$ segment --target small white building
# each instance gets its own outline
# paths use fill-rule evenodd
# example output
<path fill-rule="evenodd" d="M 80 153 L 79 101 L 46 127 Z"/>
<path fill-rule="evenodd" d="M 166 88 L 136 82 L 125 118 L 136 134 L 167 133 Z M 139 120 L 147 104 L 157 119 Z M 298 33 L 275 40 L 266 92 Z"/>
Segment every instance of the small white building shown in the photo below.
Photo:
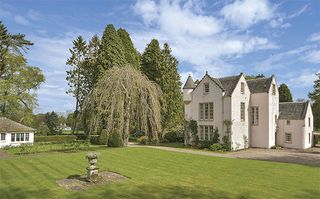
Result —
<path fill-rule="evenodd" d="M 247 81 L 242 73 L 236 76 L 232 76 L 220 78 L 215 78 L 206 73 L 204 77 L 198 82 L 194 82 L 191 76 L 189 76 L 183 88 L 183 94 L 185 114 L 185 119 L 188 121 L 193 120 L 197 121 L 198 127 L 198 135 L 200 140 L 207 141 L 212 140 L 214 129 L 217 129 L 221 138 L 226 135 L 227 127 L 223 121 L 231 121 L 231 146 L 233 150 L 243 149 L 249 147 L 270 148 L 278 144 L 287 147 L 307 148 L 312 145 L 306 145 L 309 134 L 304 137 L 300 136 L 296 141 L 300 144 L 290 145 L 283 145 L 280 138 L 285 136 L 279 131 L 279 95 L 276 80 L 274 76 L 266 78 L 258 78 Z M 302 128 L 298 128 L 294 131 L 304 135 L 306 131 L 312 135 L 312 130 L 307 125 Z M 313 126 L 313 117 L 310 105 L 306 114 L 309 119 L 310 125 Z M 287 109 L 283 109 L 280 114 L 285 117 Z M 190 139 L 185 141 L 189 144 L 192 140 Z M 300 120 L 306 122 L 306 118 Z M 185 136 L 187 138 L 192 136 Z M 295 133 L 291 130 L 292 134 Z"/>
<path fill-rule="evenodd" d="M 34 141 L 34 134 L 35 130 L 31 128 L 16 122 L 4 117 L 0 117 L 0 148 L 2 148 L 6 146 L 19 146 L 20 144 L 27 143 L 31 143 L 31 145 Z"/>
<path fill-rule="evenodd" d="M 313 128 L 313 117 L 312 112 L 311 105 L 309 101 L 305 102 L 300 102 L 280 103 L 280 114 L 278 123 L 279 127 L 276 140 L 277 144 L 283 147 L 301 149 L 311 148 L 313 141 L 313 134 L 312 136 Z"/>

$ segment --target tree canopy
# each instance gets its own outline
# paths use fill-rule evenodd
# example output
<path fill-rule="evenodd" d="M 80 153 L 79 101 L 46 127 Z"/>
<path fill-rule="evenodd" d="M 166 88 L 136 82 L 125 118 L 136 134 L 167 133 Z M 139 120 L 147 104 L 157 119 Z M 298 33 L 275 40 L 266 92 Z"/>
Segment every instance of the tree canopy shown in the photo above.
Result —
<path fill-rule="evenodd" d="M 278 89 L 279 93 L 279 102 L 292 102 L 292 96 L 289 88 L 286 84 L 282 83 L 279 87 Z"/>
<path fill-rule="evenodd" d="M 90 113 L 87 114 L 90 119 L 89 128 L 89 132 L 92 134 L 100 133 L 103 129 L 110 133 L 109 139 L 108 143 L 114 146 L 126 146 L 128 142 L 130 128 L 137 128 L 142 131 L 151 139 L 158 139 L 158 133 L 161 132 L 161 98 L 162 92 L 158 85 L 151 81 L 139 71 L 131 67 L 113 67 L 106 71 L 103 77 L 98 82 L 96 86 L 89 95 L 85 102 L 85 111 Z"/>
<path fill-rule="evenodd" d="M 313 102 L 312 107 L 312 109 L 314 117 L 314 128 L 316 129 L 320 129 L 320 73 L 318 73 L 316 74 L 317 78 L 314 82 L 314 87 L 313 85 L 314 90 L 313 91 L 309 93 L 309 97 L 312 101 Z"/>

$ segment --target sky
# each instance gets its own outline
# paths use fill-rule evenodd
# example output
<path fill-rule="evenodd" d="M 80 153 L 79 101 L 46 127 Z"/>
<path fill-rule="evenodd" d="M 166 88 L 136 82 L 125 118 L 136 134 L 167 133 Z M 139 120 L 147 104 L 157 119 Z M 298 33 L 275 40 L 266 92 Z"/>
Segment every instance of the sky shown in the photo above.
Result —
<path fill-rule="evenodd" d="M 264 74 L 266 77 L 275 74 L 278 84 L 286 83 L 291 90 L 294 99 L 304 98 L 308 99 L 308 92 L 312 91 L 313 82 L 316 78 L 315 73 L 320 72 L 320 0 L 285 0 L 281 1 L 261 0 L 208 0 L 152 1 L 140 0 L 136 1 L 96 0 L 0 0 L 0 18 L 11 33 L 24 33 L 34 44 L 25 55 L 28 60 L 29 65 L 40 67 L 46 77 L 46 81 L 37 92 L 39 105 L 35 112 L 55 111 L 60 112 L 73 111 L 75 104 L 74 98 L 66 93 L 68 86 L 66 80 L 66 71 L 71 68 L 65 64 L 70 54 L 69 50 L 72 46 L 72 41 L 80 34 L 88 41 L 94 34 L 101 36 L 107 24 L 114 24 L 116 28 L 125 28 L 129 33 L 138 51 L 143 52 L 147 44 L 154 38 L 158 39 L 162 46 L 166 41 L 170 46 L 174 55 L 179 61 L 179 71 L 183 84 L 190 73 L 194 79 L 201 79 L 207 70 L 212 77 L 236 75 L 242 72 L 248 75 Z"/>

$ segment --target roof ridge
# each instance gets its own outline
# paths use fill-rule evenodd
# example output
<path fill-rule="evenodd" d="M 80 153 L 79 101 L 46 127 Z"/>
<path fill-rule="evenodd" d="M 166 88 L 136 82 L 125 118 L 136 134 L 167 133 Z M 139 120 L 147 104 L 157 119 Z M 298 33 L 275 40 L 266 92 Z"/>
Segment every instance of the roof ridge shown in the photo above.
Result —
<path fill-rule="evenodd" d="M 268 77 L 261 77 L 253 79 L 249 79 L 245 81 L 252 81 L 263 80 L 261 79 L 266 80 L 272 78 L 272 76 Z"/>

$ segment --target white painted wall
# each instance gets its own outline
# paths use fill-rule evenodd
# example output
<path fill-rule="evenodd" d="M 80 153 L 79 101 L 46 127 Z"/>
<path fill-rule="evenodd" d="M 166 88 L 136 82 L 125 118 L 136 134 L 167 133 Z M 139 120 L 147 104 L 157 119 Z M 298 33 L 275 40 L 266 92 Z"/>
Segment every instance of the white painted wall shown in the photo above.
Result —
<path fill-rule="evenodd" d="M 252 125 L 251 116 L 251 109 L 250 112 L 250 123 L 251 127 L 250 140 L 250 146 L 253 147 L 265 148 L 269 148 L 269 142 L 268 144 L 269 136 L 269 110 L 268 103 L 269 94 L 267 93 L 253 93 L 255 94 L 251 94 L 251 107 L 255 106 L 260 108 L 259 109 L 259 121 L 258 125 Z"/>
<path fill-rule="evenodd" d="M 277 129 L 277 123 L 279 115 L 279 98 L 278 87 L 275 79 L 273 76 L 271 85 L 268 93 L 269 99 L 268 97 L 269 116 L 269 128 L 268 126 L 269 134 L 268 144 L 267 148 L 269 148 L 276 145 L 276 141 L 275 137 Z M 272 94 L 272 84 L 274 84 L 276 90 L 275 95 Z"/>
<path fill-rule="evenodd" d="M 250 100 L 250 91 L 247 84 L 245 79 L 244 76 L 241 76 L 240 80 L 235 88 L 231 97 L 231 105 L 232 109 L 231 114 L 232 127 L 231 128 L 232 134 L 231 139 L 232 137 L 232 146 L 233 150 L 237 150 L 245 148 L 245 139 L 248 139 L 248 143 L 249 141 L 249 114 Z M 246 103 L 245 104 L 245 120 L 241 122 L 241 108 L 240 103 L 242 102 Z M 241 92 L 241 82 L 245 83 L 245 92 L 243 95 Z"/>
<path fill-rule="evenodd" d="M 198 125 L 198 126 L 203 125 L 212 125 L 215 127 L 213 128 L 218 128 L 220 135 L 223 129 L 223 117 L 222 119 L 223 113 L 222 109 L 223 105 L 223 93 L 221 88 L 207 76 L 205 76 L 201 82 L 199 84 L 194 90 L 192 93 L 193 96 L 192 101 L 192 110 L 191 117 L 192 119 L 197 121 Z M 214 119 L 212 120 L 200 120 L 199 115 L 199 103 L 209 103 L 211 102 L 215 103 L 214 104 Z M 209 93 L 204 93 L 204 83 L 209 83 Z"/>
<path fill-rule="evenodd" d="M 312 147 L 313 139 L 313 119 L 314 121 L 311 105 L 312 104 L 308 103 L 308 106 L 305 119 L 304 122 L 305 127 L 303 133 L 304 131 L 303 142 L 303 148 L 308 148 Z M 310 119 L 310 127 L 309 124 L 309 117 Z M 309 139 L 309 133 L 310 135 L 310 142 Z"/>
<path fill-rule="evenodd" d="M 0 148 L 2 148 L 6 146 L 19 146 L 20 144 L 27 143 L 34 143 L 34 133 L 32 132 L 14 132 L 17 133 L 29 133 L 29 141 L 24 141 L 26 140 L 17 142 L 11 142 L 11 133 L 6 133 L 5 140 L 6 141 L 0 141 Z"/>

